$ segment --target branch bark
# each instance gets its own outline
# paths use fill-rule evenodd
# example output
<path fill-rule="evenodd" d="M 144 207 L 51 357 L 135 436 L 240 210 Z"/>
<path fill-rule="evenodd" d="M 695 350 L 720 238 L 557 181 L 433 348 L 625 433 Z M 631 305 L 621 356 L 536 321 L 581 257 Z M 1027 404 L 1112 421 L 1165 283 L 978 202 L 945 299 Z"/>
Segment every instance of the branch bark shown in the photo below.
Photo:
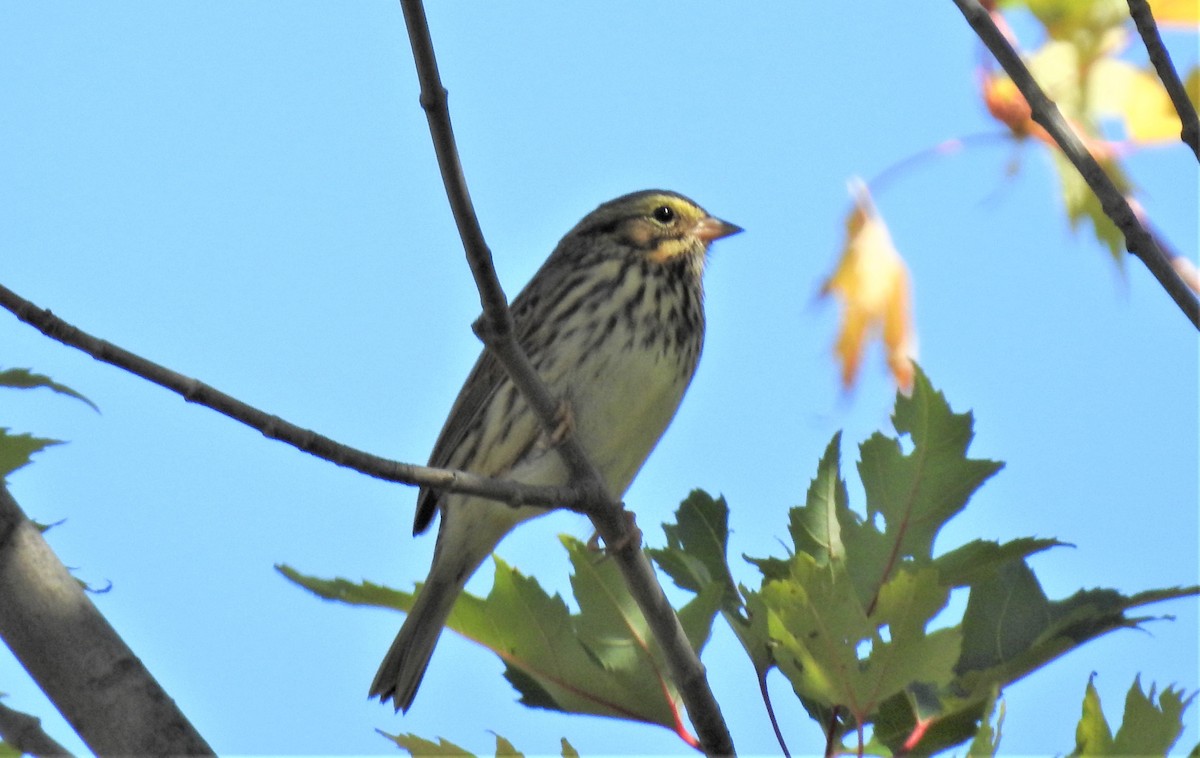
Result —
<path fill-rule="evenodd" d="M 98 755 L 214 755 L 212 750 L 95 607 L 0 481 L 0 636 L 86 744 Z"/>
<path fill-rule="evenodd" d="M 557 404 L 516 342 L 507 303 L 472 206 L 455 143 L 447 103 L 447 93 L 441 81 L 424 10 L 420 0 L 400 0 L 420 82 L 420 103 L 425 111 L 445 188 L 479 292 L 484 314 L 474 328 L 487 347 L 495 353 L 539 417 L 546 431 L 552 435 L 557 425 Z M 640 537 L 620 502 L 611 496 L 577 439 L 569 435 L 557 448 L 572 473 L 572 483 L 593 507 L 585 509 L 603 539 L 662 649 L 674 680 L 705 753 L 712 755 L 733 755 L 734 747 L 717 702 L 707 682 L 704 666 L 696 655 L 657 580 L 654 570 L 640 547 Z"/>
<path fill-rule="evenodd" d="M 582 497 L 572 487 L 541 487 L 485 477 L 467 472 L 396 462 L 349 446 L 260 410 L 193 378 L 188 377 L 83 331 L 0 285 L 0 306 L 49 337 L 178 394 L 187 401 L 213 410 L 261 432 L 264 436 L 290 445 L 313 456 L 382 480 L 479 495 L 517 506 L 524 504 L 563 507 L 581 512 Z"/>
<path fill-rule="evenodd" d="M 42 730 L 40 719 L 0 704 L 0 738 L 22 753 L 37 756 L 70 756 L 69 751 Z"/>
<path fill-rule="evenodd" d="M 1200 122 L 1194 107 L 1163 43 L 1149 4 L 1146 0 L 1127 0 L 1131 16 L 1134 21 L 1152 62 L 1181 120 L 1181 140 L 1190 147 L 1199 162 L 1200 160 Z"/>
<path fill-rule="evenodd" d="M 964 17 L 1016 85 L 1030 106 L 1034 121 L 1047 131 L 1099 199 L 1103 209 L 1125 236 L 1127 249 L 1142 261 L 1193 325 L 1200 331 L 1200 301 L 1180 277 L 1152 235 L 1142 224 L 1130 204 L 1065 120 L 1055 104 L 1047 97 L 1019 56 L 996 25 L 989 12 L 976 0 L 953 0 Z"/>

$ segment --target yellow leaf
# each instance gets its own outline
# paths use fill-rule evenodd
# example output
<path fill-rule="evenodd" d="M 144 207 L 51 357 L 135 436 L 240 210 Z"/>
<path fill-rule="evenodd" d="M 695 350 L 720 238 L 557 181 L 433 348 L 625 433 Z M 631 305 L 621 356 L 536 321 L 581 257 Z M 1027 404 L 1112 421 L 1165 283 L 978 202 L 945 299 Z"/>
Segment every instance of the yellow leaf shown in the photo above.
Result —
<path fill-rule="evenodd" d="M 1173 141 L 1179 139 L 1182 127 L 1181 122 L 1168 95 L 1157 76 L 1146 71 L 1139 71 L 1130 83 L 1130 89 L 1125 107 L 1125 120 L 1129 138 L 1134 142 L 1143 144 L 1152 142 Z"/>
<path fill-rule="evenodd" d="M 1115 116 L 1124 123 L 1127 138 L 1134 144 L 1144 144 L 1178 141 L 1181 129 L 1181 122 L 1167 93 L 1156 74 L 1118 59 L 1105 59 L 1094 64 L 1089 81 L 1089 97 L 1095 114 L 1101 116 Z"/>
<path fill-rule="evenodd" d="M 856 380 L 866 342 L 881 334 L 889 367 L 898 386 L 906 392 L 912 387 L 916 337 L 913 324 L 911 285 L 908 269 L 893 244 L 885 224 L 877 212 L 866 187 L 861 181 L 855 180 L 850 184 L 855 203 L 847 219 L 847 239 L 837 267 L 822 287 L 821 295 L 834 295 L 842 305 L 842 326 L 834 349 L 841 366 L 841 378 L 844 389 L 850 389 Z"/>
<path fill-rule="evenodd" d="M 1193 0 L 1149 0 L 1152 14 L 1157 24 L 1161 26 L 1182 26 L 1195 27 L 1200 24 L 1200 4 Z"/>

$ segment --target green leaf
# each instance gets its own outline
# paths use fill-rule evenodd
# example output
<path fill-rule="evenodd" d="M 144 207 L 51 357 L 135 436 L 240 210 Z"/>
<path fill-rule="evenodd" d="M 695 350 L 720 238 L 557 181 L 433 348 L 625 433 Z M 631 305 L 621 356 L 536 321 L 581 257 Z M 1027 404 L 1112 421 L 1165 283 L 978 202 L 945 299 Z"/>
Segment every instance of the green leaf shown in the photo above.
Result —
<path fill-rule="evenodd" d="M 1072 230 L 1077 232 L 1082 222 L 1087 221 L 1091 223 L 1097 240 L 1106 247 L 1116 263 L 1124 265 L 1126 247 L 1124 235 L 1105 212 L 1099 199 L 1079 172 L 1060 150 L 1051 150 L 1054 165 L 1059 177 L 1065 210 Z M 1099 163 L 1122 194 L 1128 195 L 1132 188 L 1131 183 L 1120 166 L 1111 159 Z"/>
<path fill-rule="evenodd" d="M 1136 608 L 1152 603 L 1200 594 L 1200 586 L 1154 590 L 1126 596 L 1112 589 L 1081 590 L 1066 599 L 1052 601 L 1047 598 L 1034 574 L 1023 561 L 1014 561 L 995 572 L 994 577 L 972 586 L 963 620 L 963 652 L 956 669 L 960 676 L 956 685 L 962 692 L 975 693 L 980 697 L 995 684 L 1006 685 L 1089 640 L 1117 629 L 1136 627 L 1151 617 L 1131 617 L 1126 614 Z"/>
<path fill-rule="evenodd" d="M 566 738 L 561 738 L 561 754 L 563 758 L 579 758 L 579 752 L 570 744 Z"/>
<path fill-rule="evenodd" d="M 791 509 L 789 530 L 797 551 L 804 552 L 815 558 L 820 565 L 845 559 L 845 549 L 841 537 L 840 514 L 848 509 L 848 497 L 844 480 L 840 476 L 839 462 L 841 433 L 839 431 L 830 441 L 818 465 L 818 473 L 809 486 L 805 507 Z"/>
<path fill-rule="evenodd" d="M 658 724 L 677 732 L 680 728 L 678 696 L 665 671 L 662 655 L 633 599 L 629 596 L 616 564 L 570 537 L 562 537 L 573 567 L 572 585 L 581 611 L 573 616 L 560 596 L 549 596 L 533 578 L 524 576 L 497 557 L 493 587 L 485 599 L 462 593 L 447 621 L 447 627 L 494 651 L 506 664 L 505 676 L 520 693 L 525 705 L 569 712 L 608 716 Z M 412 606 L 414 593 L 397 592 L 368 583 L 315 579 L 281 566 L 280 573 L 321 596 L 342 602 L 406 609 Z M 690 640 L 699 647 L 706 640 L 722 596 L 719 585 L 704 590 L 679 612 Z"/>
<path fill-rule="evenodd" d="M 1114 754 L 1112 733 L 1103 714 L 1098 693 L 1089 677 L 1082 709 L 1082 714 L 1076 730 L 1076 746 L 1071 756 L 1101 756 Z"/>
<path fill-rule="evenodd" d="M 510 741 L 498 734 L 495 735 L 496 743 L 495 754 L 497 758 L 523 758 L 523 754 L 516 750 Z"/>
<path fill-rule="evenodd" d="M 0 480 L 31 461 L 31 455 L 52 445 L 63 444 L 58 440 L 39 438 L 26 434 L 11 434 L 7 428 L 0 428 Z"/>
<path fill-rule="evenodd" d="M 878 602 L 870 615 L 859 602 L 842 567 L 821 566 L 812 556 L 800 552 L 793 558 L 791 580 L 766 582 L 760 597 L 768 615 L 769 636 L 778 643 L 777 663 L 799 694 L 824 705 L 846 708 L 860 724 L 869 721 L 879 704 L 898 693 L 917 690 L 917 685 L 936 691 L 951 682 L 961 642 L 959 631 L 949 629 L 926 633 L 926 624 L 946 603 L 949 591 L 939 584 L 935 570 L 899 571 L 880 589 Z"/>
<path fill-rule="evenodd" d="M 994 688 L 988 701 L 984 708 L 984 714 L 979 727 L 968 751 L 968 756 L 995 756 L 999 747 L 1005 712 L 1004 702 L 999 699 L 999 688 Z M 995 720 L 994 728 L 992 724 L 993 716 Z"/>
<path fill-rule="evenodd" d="M 976 540 L 934 558 L 933 565 L 938 571 L 943 584 L 954 587 L 965 587 L 986 579 L 1002 566 L 1015 560 L 1024 558 L 1047 549 L 1069 544 L 1054 539 L 1021 538 L 1002 544 L 994 541 Z"/>
<path fill-rule="evenodd" d="M 933 389 L 923 371 L 917 369 L 911 398 L 898 393 L 893 420 L 896 432 L 910 435 L 913 448 L 912 453 L 904 454 L 898 441 L 877 433 L 862 444 L 858 468 L 866 491 L 868 522 L 878 514 L 886 520 L 885 532 L 896 556 L 910 556 L 917 559 L 930 559 L 934 537 L 949 519 L 960 512 L 976 489 L 1003 466 L 999 462 L 966 458 L 966 450 L 973 437 L 972 414 L 954 414 L 942 394 Z"/>
<path fill-rule="evenodd" d="M 675 523 L 663 525 L 667 544 L 665 548 L 646 551 L 678 587 L 694 592 L 700 592 L 711 584 L 720 584 L 723 606 L 733 612 L 740 611 L 741 600 L 727 562 L 728 526 L 728 507 L 723 497 L 713 498 L 705 492 L 697 489 L 692 491 L 675 512 Z"/>
<path fill-rule="evenodd" d="M 413 734 L 392 735 L 379 731 L 381 735 L 390 740 L 413 756 L 444 756 L 454 758 L 474 758 L 474 754 L 455 744 L 440 738 L 436 743 Z"/>
<path fill-rule="evenodd" d="M 415 600 L 415 592 L 411 593 L 402 592 L 368 582 L 353 582 L 343 579 L 326 580 L 302 574 L 286 564 L 276 564 L 275 569 L 286 578 L 324 599 L 336 601 L 352 605 L 371 606 L 408 611 Z"/>
<path fill-rule="evenodd" d="M 66 386 L 55 382 L 46 376 L 32 373 L 29 369 L 14 368 L 0 371 L 0 387 L 6 387 L 24 389 L 43 387 L 47 388 L 57 393 L 72 397 L 83 402 L 99 413 L 99 408 L 85 396 Z"/>
<path fill-rule="evenodd" d="M 940 584 L 936 570 L 898 571 L 881 589 L 872 619 L 890 629 L 890 642 L 883 645 L 876 644 L 867 663 L 881 667 L 878 690 L 885 694 L 877 695 L 876 700 L 882 700 L 917 683 L 939 690 L 951 683 L 962 642 L 962 633 L 957 629 L 944 629 L 928 633 L 925 626 L 947 605 L 949 590 Z"/>
<path fill-rule="evenodd" d="M 1195 692 L 1185 699 L 1182 692 L 1168 686 L 1157 698 L 1153 684 L 1148 694 L 1144 694 L 1138 677 L 1127 693 L 1122 724 L 1113 741 L 1114 753 L 1118 755 L 1138 755 L 1167 754 L 1175 744 L 1184 729 L 1182 715 L 1196 697 Z"/>

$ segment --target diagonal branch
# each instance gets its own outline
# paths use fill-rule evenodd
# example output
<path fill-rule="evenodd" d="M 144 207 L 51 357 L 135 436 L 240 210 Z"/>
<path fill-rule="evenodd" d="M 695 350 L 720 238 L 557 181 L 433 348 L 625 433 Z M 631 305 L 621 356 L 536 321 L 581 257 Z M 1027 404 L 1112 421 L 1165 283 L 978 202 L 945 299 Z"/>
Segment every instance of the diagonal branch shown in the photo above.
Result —
<path fill-rule="evenodd" d="M 260 410 L 195 379 L 187 377 L 83 331 L 0 285 L 0 306 L 49 337 L 178 394 L 189 402 L 207 407 L 259 431 L 268 438 L 283 442 L 314 456 L 378 479 L 484 496 L 516 506 L 527 504 L 563 507 L 581 512 L 581 497 L 571 487 L 537 486 L 479 476 L 473 473 L 397 462 L 359 450 Z"/>
<path fill-rule="evenodd" d="M 1181 140 L 1189 147 L 1200 161 L 1200 122 L 1194 107 L 1163 43 L 1149 4 L 1146 0 L 1127 0 L 1131 16 L 1143 40 L 1150 58 L 1181 120 Z"/>
<path fill-rule="evenodd" d="M 102 615 L 46 543 L 39 529 L 27 518 L 0 479 L 0 637 L 92 751 L 99 755 L 214 755 L 213 751 Z"/>
<path fill-rule="evenodd" d="M 1082 176 L 1100 201 L 1103 209 L 1125 236 L 1127 249 L 1141 260 L 1195 327 L 1200 330 L 1200 302 L 1179 276 L 1151 233 L 1143 226 L 1130 204 L 1065 120 L 1055 104 L 1047 97 L 1019 56 L 996 25 L 988 11 L 976 0 L 953 0 L 976 33 L 993 54 L 1028 102 L 1034 121 L 1047 131 Z"/>
<path fill-rule="evenodd" d="M 38 718 L 12 709 L 0 703 L 0 740 L 17 749 L 19 753 L 40 757 L 47 756 L 70 756 L 69 751 L 44 731 Z"/>
<path fill-rule="evenodd" d="M 447 105 L 447 93 L 441 81 L 424 10 L 420 0 L 400 0 L 420 82 L 420 103 L 425 110 L 445 188 L 479 292 L 485 315 L 476 325 L 476 332 L 503 365 L 550 434 L 557 425 L 557 405 L 516 341 L 510 314 L 472 206 L 456 148 Z M 705 752 L 710 755 L 733 755 L 733 742 L 699 661 L 640 546 L 640 538 L 620 503 L 608 493 L 599 475 L 576 438 L 570 435 L 557 447 L 571 471 L 573 485 L 588 495 L 592 506 L 587 512 L 622 572 L 631 593 L 663 649 L 668 666 Z"/>

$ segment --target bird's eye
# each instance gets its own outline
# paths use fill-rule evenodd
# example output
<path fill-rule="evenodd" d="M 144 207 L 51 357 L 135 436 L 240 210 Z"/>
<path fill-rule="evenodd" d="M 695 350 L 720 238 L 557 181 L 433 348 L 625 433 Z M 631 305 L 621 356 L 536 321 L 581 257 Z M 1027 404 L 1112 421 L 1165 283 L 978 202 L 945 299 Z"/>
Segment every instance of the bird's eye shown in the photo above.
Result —
<path fill-rule="evenodd" d="M 669 206 L 663 205 L 663 206 L 656 207 L 652 213 L 653 218 L 660 223 L 665 224 L 669 224 L 675 220 L 676 214 L 674 210 Z"/>

